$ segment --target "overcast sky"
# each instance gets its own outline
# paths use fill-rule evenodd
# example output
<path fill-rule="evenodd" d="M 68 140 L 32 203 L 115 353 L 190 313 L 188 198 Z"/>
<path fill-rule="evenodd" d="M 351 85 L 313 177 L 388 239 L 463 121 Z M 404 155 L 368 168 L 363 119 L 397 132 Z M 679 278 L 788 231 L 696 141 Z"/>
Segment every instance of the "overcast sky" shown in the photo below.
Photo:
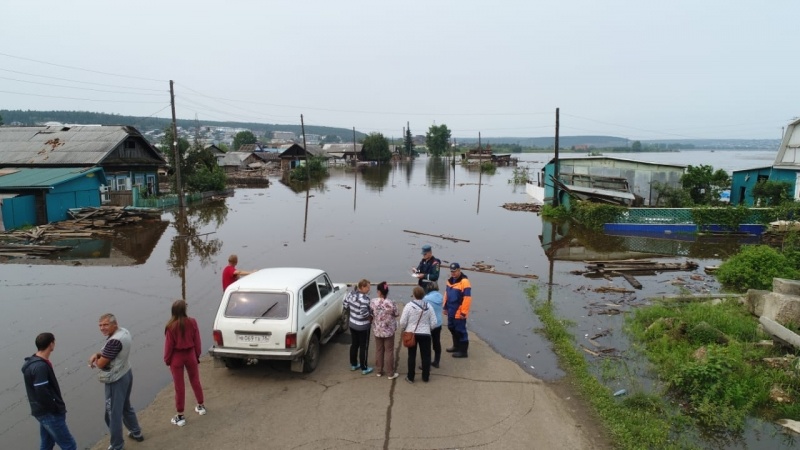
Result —
<path fill-rule="evenodd" d="M 135 1 L 6 1 L 0 9 L 0 109 L 79 110 L 142 116 L 170 117 L 168 83 L 174 79 L 178 118 L 298 124 L 303 113 L 306 124 L 335 126 L 399 137 L 407 121 L 414 134 L 424 134 L 431 124 L 446 124 L 456 137 L 499 136 L 553 136 L 556 108 L 560 108 L 561 135 L 611 135 L 635 139 L 729 138 L 779 138 L 782 127 L 800 114 L 800 69 L 796 21 L 800 14 L 800 0 L 744 1 L 673 0 L 666 2 L 632 0 L 488 1 L 460 0 L 352 1 L 348 0 L 218 1 L 139 0 Z"/>

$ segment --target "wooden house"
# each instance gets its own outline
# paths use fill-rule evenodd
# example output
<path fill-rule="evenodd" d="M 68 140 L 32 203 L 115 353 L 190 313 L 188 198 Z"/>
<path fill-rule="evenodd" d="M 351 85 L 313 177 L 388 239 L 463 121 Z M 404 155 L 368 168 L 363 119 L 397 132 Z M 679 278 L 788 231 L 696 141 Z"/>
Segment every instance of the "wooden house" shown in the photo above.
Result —
<path fill-rule="evenodd" d="M 134 188 L 139 188 L 150 195 L 158 194 L 157 174 L 159 169 L 168 165 L 166 161 L 153 145 L 148 142 L 138 130 L 129 126 L 62 126 L 0 127 L 0 168 L 83 168 L 98 167 L 103 169 L 109 191 L 130 191 Z"/>

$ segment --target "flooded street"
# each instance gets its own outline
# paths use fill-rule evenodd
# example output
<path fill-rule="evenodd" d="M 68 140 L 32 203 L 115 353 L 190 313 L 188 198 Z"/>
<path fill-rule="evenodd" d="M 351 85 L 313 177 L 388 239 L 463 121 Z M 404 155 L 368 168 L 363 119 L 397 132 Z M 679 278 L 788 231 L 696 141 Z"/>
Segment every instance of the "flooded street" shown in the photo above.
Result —
<path fill-rule="evenodd" d="M 539 275 L 539 280 L 522 280 L 501 275 L 467 272 L 473 287 L 473 305 L 468 327 L 501 353 L 541 379 L 554 380 L 564 376 L 547 341 L 534 331 L 540 325 L 523 290 L 532 282 L 539 286 L 539 298 L 558 302 L 559 314 L 575 322 L 575 336 L 590 336 L 608 329 L 611 333 L 597 341 L 624 354 L 627 349 L 622 334 L 622 315 L 600 315 L 590 302 L 622 304 L 625 312 L 651 295 L 671 295 L 684 288 L 698 292 L 718 290 L 713 276 L 691 281 L 686 273 L 675 272 L 640 278 L 645 288 L 633 295 L 587 293 L 588 288 L 610 284 L 605 279 L 593 280 L 568 273 L 582 267 L 587 255 L 635 250 L 670 255 L 666 261 L 692 259 L 702 265 L 716 264 L 739 243 L 683 243 L 645 238 L 627 239 L 599 235 L 581 237 L 585 243 L 569 235 L 551 265 L 539 235 L 561 233 L 544 226 L 538 214 L 503 210 L 503 203 L 530 202 L 523 186 L 510 185 L 513 168 L 501 167 L 491 176 L 440 160 L 421 158 L 411 163 L 369 168 L 362 172 L 332 167 L 330 177 L 309 191 L 296 191 L 277 181 L 265 189 L 236 189 L 234 197 L 187 209 L 184 219 L 169 211 L 161 217 L 170 224 L 152 224 L 109 245 L 88 249 L 86 254 L 100 256 L 80 265 L 0 264 L 0 289 L 2 293 L 0 391 L 0 448 L 32 448 L 38 441 L 38 423 L 31 417 L 20 370 L 24 357 L 35 352 L 34 339 L 39 332 L 52 331 L 57 338 L 52 360 L 68 408 L 67 422 L 81 447 L 93 444 L 105 433 L 102 387 L 86 364 L 89 354 L 98 351 L 103 341 L 97 325 L 99 315 L 111 311 L 133 335 L 134 408 L 143 409 L 172 378 L 162 361 L 163 331 L 173 299 L 184 297 L 200 325 L 205 347 L 211 346 L 211 325 L 221 294 L 221 271 L 231 253 L 239 254 L 239 269 L 250 270 L 275 266 L 300 266 L 326 269 L 335 282 L 353 283 L 364 277 L 373 282 L 412 283 L 408 270 L 419 262 L 421 245 L 431 244 L 435 257 L 467 267 L 482 261 L 502 272 Z M 389 298 L 405 303 L 412 287 L 392 287 Z M 539 169 L 550 156 L 524 155 L 529 167 Z M 406 231 L 455 237 L 469 242 L 456 242 Z M 687 278 L 687 286 L 674 283 L 676 277 Z M 614 286 L 628 287 L 622 279 L 614 279 Z"/>

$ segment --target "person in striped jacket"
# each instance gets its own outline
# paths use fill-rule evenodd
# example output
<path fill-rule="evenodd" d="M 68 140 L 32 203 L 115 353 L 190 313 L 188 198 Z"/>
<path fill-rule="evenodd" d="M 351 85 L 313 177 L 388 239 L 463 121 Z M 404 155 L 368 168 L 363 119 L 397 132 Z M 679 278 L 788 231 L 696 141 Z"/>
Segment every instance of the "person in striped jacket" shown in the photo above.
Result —
<path fill-rule="evenodd" d="M 350 358 L 351 371 L 361 369 L 363 376 L 373 372 L 373 368 L 369 367 L 367 359 L 371 325 L 370 299 L 368 295 L 371 287 L 370 282 L 365 279 L 359 281 L 355 290 L 348 293 L 345 299 L 345 307 L 349 312 L 349 326 L 351 335 Z"/>

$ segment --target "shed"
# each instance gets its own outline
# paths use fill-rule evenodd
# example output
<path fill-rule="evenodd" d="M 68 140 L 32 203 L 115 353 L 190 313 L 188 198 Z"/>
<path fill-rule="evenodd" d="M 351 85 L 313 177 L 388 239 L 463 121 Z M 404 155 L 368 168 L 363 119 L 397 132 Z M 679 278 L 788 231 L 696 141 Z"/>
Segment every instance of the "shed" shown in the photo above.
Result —
<path fill-rule="evenodd" d="M 37 225 L 69 219 L 68 208 L 99 207 L 101 203 L 100 187 L 107 182 L 102 169 L 98 167 L 91 168 L 8 168 L 0 169 L 0 193 L 3 197 L 0 201 L 0 221 L 5 229 L 17 228 L 26 225 Z"/>
<path fill-rule="evenodd" d="M 686 169 L 684 165 L 653 163 L 621 158 L 602 156 L 588 157 L 566 158 L 559 158 L 559 173 L 558 180 L 568 187 L 576 187 L 583 192 L 587 189 L 599 192 L 607 190 L 613 190 L 632 194 L 641 201 L 643 205 L 654 206 L 657 194 L 652 188 L 652 184 L 656 182 L 677 188 Z M 544 199 L 539 199 L 548 204 L 552 202 L 555 191 L 553 182 L 551 178 L 555 173 L 556 158 L 552 158 L 544 167 L 541 172 L 540 186 L 544 188 Z M 560 201 L 566 201 L 566 194 L 560 191 Z M 626 194 L 623 198 L 630 198 Z"/>
<path fill-rule="evenodd" d="M 251 167 L 252 164 L 261 163 L 261 159 L 255 156 L 253 152 L 229 152 L 218 156 L 217 157 L 217 164 L 222 167 L 226 174 L 234 173 Z"/>

